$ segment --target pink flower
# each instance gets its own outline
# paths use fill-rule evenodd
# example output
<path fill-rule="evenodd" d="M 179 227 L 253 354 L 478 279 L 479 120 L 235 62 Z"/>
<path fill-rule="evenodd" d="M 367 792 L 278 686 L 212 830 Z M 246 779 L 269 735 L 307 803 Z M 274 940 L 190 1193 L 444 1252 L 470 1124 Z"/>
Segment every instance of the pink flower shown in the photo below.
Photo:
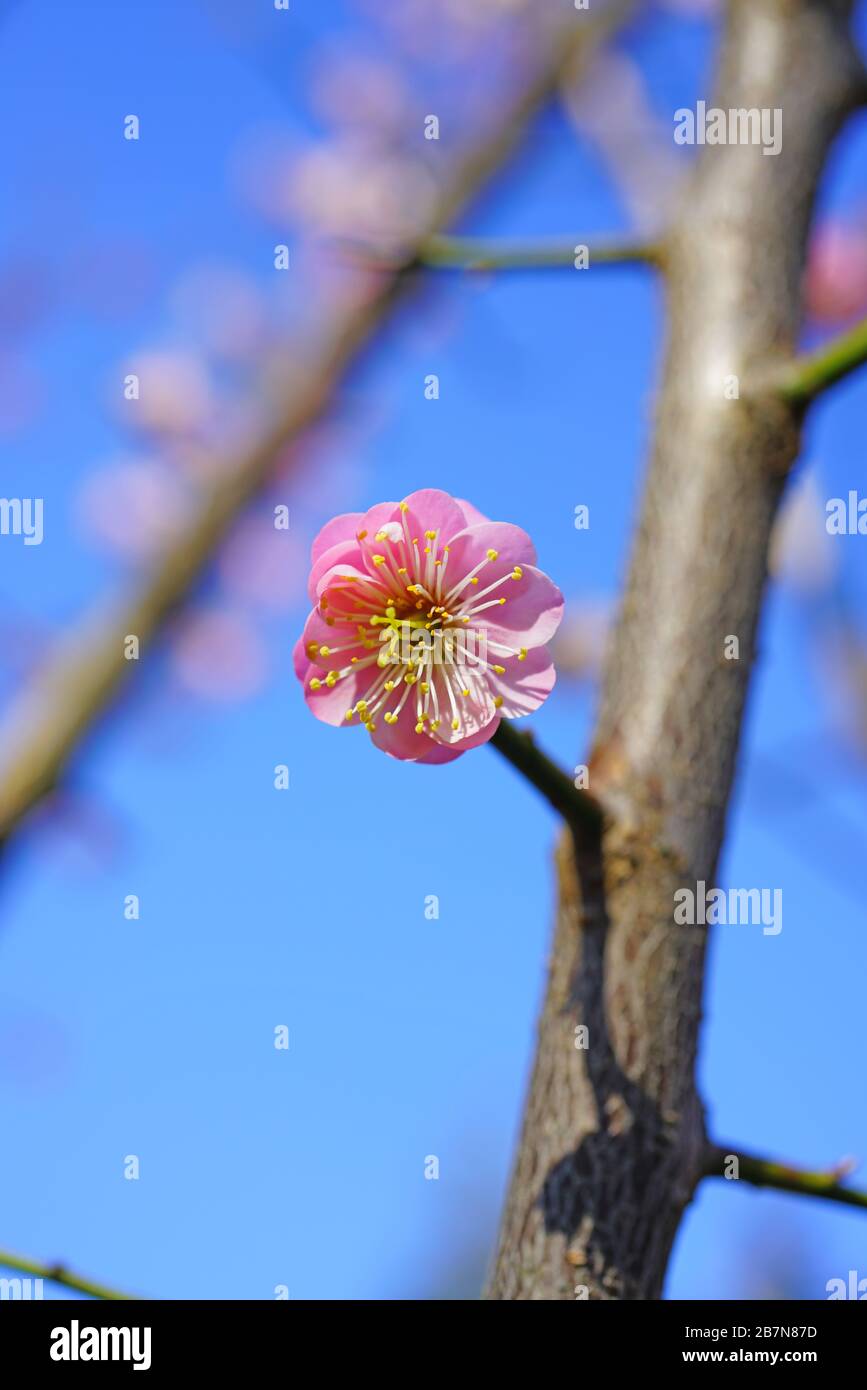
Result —
<path fill-rule="evenodd" d="M 536 553 L 528 535 L 515 525 L 488 521 L 473 506 L 438 490 L 424 489 L 397 503 L 380 503 L 367 512 L 339 515 L 326 525 L 313 543 L 309 595 L 316 605 L 294 650 L 295 670 L 304 687 L 306 701 L 316 717 L 331 725 L 363 724 L 377 746 L 397 758 L 428 763 L 445 763 L 492 738 L 502 717 L 515 718 L 539 708 L 555 683 L 555 671 L 545 644 L 554 635 L 563 614 L 563 595 L 535 565 Z"/>

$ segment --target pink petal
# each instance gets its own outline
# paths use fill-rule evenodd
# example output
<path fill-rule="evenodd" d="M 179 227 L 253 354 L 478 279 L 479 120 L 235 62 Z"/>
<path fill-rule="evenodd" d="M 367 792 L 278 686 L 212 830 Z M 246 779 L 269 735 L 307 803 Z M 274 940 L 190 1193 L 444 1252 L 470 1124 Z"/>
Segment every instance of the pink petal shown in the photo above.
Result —
<path fill-rule="evenodd" d="M 500 678 L 491 672 L 488 678 L 493 692 L 504 700 L 498 712 L 502 717 L 511 718 L 521 717 L 534 711 L 546 700 L 556 681 L 556 672 L 547 649 L 543 646 L 529 651 L 527 657 L 522 661 L 517 658 L 503 658 L 501 663 L 506 669 L 506 674 Z"/>
<path fill-rule="evenodd" d="M 530 648 L 543 645 L 553 637 L 563 616 L 564 600 L 561 591 L 542 571 L 528 565 L 523 567 L 522 578 L 503 586 L 503 595 L 508 601 L 503 605 L 487 609 L 472 620 L 487 632 L 490 658 L 490 642 L 500 642 L 506 645 Z"/>
<path fill-rule="evenodd" d="M 401 760 L 418 761 L 433 747 L 431 738 L 426 734 L 416 734 L 416 720 L 413 712 L 406 706 L 395 723 L 386 723 L 380 710 L 374 718 L 374 727 L 371 738 L 375 745 L 393 757 Z"/>
<path fill-rule="evenodd" d="M 412 539 L 418 538 L 420 551 L 422 550 L 424 533 L 429 530 L 438 532 L 438 547 L 447 542 L 467 525 L 460 505 L 448 493 L 435 489 L 423 489 L 409 495 L 405 500 L 408 509 L 407 518 Z"/>
<path fill-rule="evenodd" d="M 464 499 L 459 499 L 455 498 L 456 502 L 463 512 L 466 526 L 472 526 L 490 521 L 489 518 L 483 514 L 469 502 Z"/>
<path fill-rule="evenodd" d="M 296 642 L 293 651 L 293 668 L 298 679 L 303 682 L 306 678 L 310 669 L 311 663 L 306 653 L 306 642 L 303 634 Z"/>
<path fill-rule="evenodd" d="M 309 663 L 317 668 L 311 675 L 320 675 L 321 671 L 343 668 L 350 664 L 353 655 L 361 661 L 372 653 L 357 639 L 357 631 L 347 623 L 330 625 L 318 610 L 313 610 L 307 620 L 301 640 L 303 652 Z M 340 647 L 340 651 L 324 657 L 321 652 L 311 655 L 306 651 L 310 643 L 331 648 Z"/>
<path fill-rule="evenodd" d="M 309 709 L 321 721 L 334 726 L 351 726 L 345 718 L 347 712 L 363 694 L 363 690 L 369 683 L 368 672 L 352 673 L 331 687 L 323 683 L 318 690 L 311 688 L 310 681 L 315 675 L 315 669 L 312 669 L 304 683 L 304 697 Z"/>
<path fill-rule="evenodd" d="M 465 586 L 459 597 L 464 598 L 471 594 L 473 587 L 481 589 L 513 570 L 515 566 L 535 565 L 536 552 L 530 537 L 520 528 L 508 523 L 485 522 L 464 528 L 450 541 L 447 571 L 447 587 L 456 585 L 478 564 L 484 560 L 489 549 L 497 551 L 497 560 L 486 563 L 479 573 L 479 586 Z M 503 586 L 503 593 L 509 595 L 510 586 Z"/>
<path fill-rule="evenodd" d="M 466 751 L 483 745 L 489 741 L 499 726 L 500 722 L 499 711 L 489 722 L 470 735 L 450 744 L 436 743 L 437 752 L 429 755 L 425 760 L 433 763 L 448 761 Z M 442 727 L 437 733 L 436 738 L 442 731 Z"/>
<path fill-rule="evenodd" d="M 363 513 L 346 513 L 333 518 L 323 526 L 312 543 L 311 554 L 311 564 L 314 565 L 321 555 L 327 550 L 339 543 L 355 539 L 357 531 L 363 527 Z"/>
<path fill-rule="evenodd" d="M 354 539 L 340 542 L 322 551 L 312 566 L 308 582 L 308 595 L 312 603 L 316 601 L 318 594 L 318 585 L 323 575 L 342 564 L 359 569 L 363 564 L 363 555 L 358 542 Z"/>

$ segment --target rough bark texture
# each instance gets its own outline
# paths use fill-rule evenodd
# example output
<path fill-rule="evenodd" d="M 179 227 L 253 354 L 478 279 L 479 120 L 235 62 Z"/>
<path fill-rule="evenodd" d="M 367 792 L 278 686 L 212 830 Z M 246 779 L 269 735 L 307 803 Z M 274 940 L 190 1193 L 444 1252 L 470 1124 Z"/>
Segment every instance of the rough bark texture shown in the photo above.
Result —
<path fill-rule="evenodd" d="M 760 383 L 794 350 L 805 242 L 813 198 L 832 136 L 863 90 L 861 69 L 849 37 L 850 4 L 815 0 L 735 0 L 728 9 L 715 106 L 782 108 L 782 151 L 774 157 L 755 145 L 706 146 L 667 240 L 670 334 L 653 452 L 625 599 L 605 679 L 590 776 L 609 818 L 602 839 L 564 837 L 558 851 L 560 897 L 550 972 L 524 1126 L 488 1296 L 496 1299 L 659 1298 L 673 1239 L 701 1172 L 706 1139 L 694 1071 L 701 1007 L 705 930 L 673 924 L 674 891 L 714 880 L 755 644 L 771 524 L 798 442 L 799 420 Z M 730 635 L 739 638 L 740 659 L 726 660 L 723 646 Z M 740 379 L 740 399 L 726 399 L 724 382 L 732 374 Z M 589 1046 L 576 1048 L 576 1025 L 587 1025 Z"/>

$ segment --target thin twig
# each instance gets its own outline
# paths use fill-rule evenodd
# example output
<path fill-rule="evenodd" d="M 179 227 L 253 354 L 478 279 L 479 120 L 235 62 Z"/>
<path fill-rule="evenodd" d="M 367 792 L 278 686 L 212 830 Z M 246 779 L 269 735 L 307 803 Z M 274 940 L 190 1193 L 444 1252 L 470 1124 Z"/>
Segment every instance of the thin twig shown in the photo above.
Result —
<path fill-rule="evenodd" d="M 805 408 L 826 390 L 849 375 L 867 362 L 867 317 L 850 330 L 811 352 L 791 362 L 780 375 L 778 389 L 783 398 L 795 406 Z"/>
<path fill-rule="evenodd" d="M 79 1276 L 60 1264 L 48 1265 L 4 1251 L 0 1250 L 0 1267 L 11 1269 L 36 1278 L 47 1280 L 86 1295 L 95 1299 L 112 1300 L 135 1301 L 137 1296 L 128 1294 Z"/>
<path fill-rule="evenodd" d="M 852 1189 L 842 1185 L 841 1178 L 850 1170 L 847 1164 L 828 1171 L 811 1171 L 796 1168 L 743 1152 L 735 1148 L 714 1145 L 709 1149 L 705 1177 L 726 1177 L 726 1168 L 734 1158 L 737 1163 L 735 1180 L 744 1181 L 753 1186 L 771 1188 L 800 1195 L 820 1198 L 845 1205 L 867 1209 L 867 1192 Z"/>
<path fill-rule="evenodd" d="M 532 783 L 567 822 L 573 827 L 598 834 L 602 826 L 603 814 L 600 805 L 588 791 L 577 788 L 571 778 L 539 749 L 530 733 L 517 730 L 509 721 L 503 720 L 489 743 Z"/>
<path fill-rule="evenodd" d="M 639 264 L 660 267 L 663 257 L 661 246 L 645 241 L 604 239 L 588 243 L 577 237 L 539 240 L 510 240 L 449 236 L 433 236 L 424 244 L 418 254 L 418 264 L 430 269 L 469 272 L 556 269 L 575 269 L 580 249 L 586 248 L 588 270 L 597 265 Z"/>

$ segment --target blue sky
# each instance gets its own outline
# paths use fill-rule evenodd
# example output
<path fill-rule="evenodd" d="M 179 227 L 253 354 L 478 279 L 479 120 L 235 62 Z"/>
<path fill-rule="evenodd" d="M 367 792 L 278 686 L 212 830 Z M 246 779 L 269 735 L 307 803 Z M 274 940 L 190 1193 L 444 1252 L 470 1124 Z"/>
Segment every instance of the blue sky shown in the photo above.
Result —
<path fill-rule="evenodd" d="M 306 614 L 301 592 L 294 609 L 264 625 L 274 676 L 250 701 L 222 706 L 177 693 L 165 652 L 157 653 L 76 763 L 73 786 L 113 827 L 109 852 L 97 852 L 75 829 L 35 828 L 18 841 L 0 886 L 0 1098 L 7 1141 L 0 1152 L 3 1245 L 154 1297 L 269 1298 L 280 1283 L 296 1298 L 473 1296 L 494 1233 L 520 1115 L 551 918 L 554 817 L 489 749 L 439 769 L 397 765 L 357 734 L 323 727 L 308 716 L 291 673 L 291 648 Z M 105 389 L 130 351 L 172 335 L 171 288 L 199 260 L 240 266 L 268 295 L 274 230 L 237 198 L 228 169 L 246 133 L 267 126 L 299 141 L 314 132 L 305 92 L 320 43 L 370 24 L 331 2 L 246 19 L 241 4 L 42 5 L 28 1 L 3 9 L 0 57 L 0 262 L 27 260 L 48 299 L 48 311 L 13 348 L 43 404 L 30 422 L 1 438 L 3 494 L 45 497 L 45 544 L 0 547 L 0 600 L 20 634 L 59 631 L 124 573 L 77 523 L 77 496 L 90 469 L 129 446 Z M 618 594 L 638 498 L 664 321 L 660 290 L 640 269 L 581 276 L 523 274 L 471 283 L 443 276 L 403 313 L 344 391 L 348 424 L 315 459 L 316 483 L 291 492 L 293 528 L 305 545 L 329 514 L 440 486 L 534 535 L 542 564 L 574 603 Z M 867 1121 L 860 1080 L 863 1045 L 864 764 L 839 740 L 798 595 L 782 587 L 770 593 L 721 882 L 784 888 L 784 931 L 772 938 L 745 927 L 718 930 L 711 948 L 700 1076 L 714 1131 L 721 1139 L 815 1166 L 867 1152 Z M 668 1277 L 668 1297 L 754 1297 L 770 1289 L 821 1299 L 827 1279 L 867 1266 L 865 1227 L 857 1213 L 720 1184 L 703 1187 L 684 1221 Z M 597 152 L 554 114 L 466 227 L 501 235 L 623 229 L 627 211 Z M 707 92 L 712 29 L 664 15 L 630 41 L 660 120 Z M 866 380 L 851 380 L 817 409 L 802 457 L 824 499 L 861 485 Z M 540 740 L 568 767 L 579 761 L 591 728 L 593 694 L 562 684 L 534 722 Z M 857 208 L 867 166 L 867 128 L 861 117 L 839 142 L 822 195 L 822 211 Z M 866 571 L 858 537 L 836 542 L 856 610 Z M 112 307 L 139 262 L 130 245 L 147 247 L 148 286 L 123 314 Z M 133 146 L 117 133 L 126 112 L 141 111 L 143 138 Z M 96 281 L 82 289 L 75 267 L 96 246 Z M 290 791 L 273 790 L 274 764 L 290 766 Z M 575 504 L 590 505 L 590 530 L 574 529 Z M 440 375 L 440 400 L 423 399 L 427 373 Z M 123 1179 L 125 1155 L 140 1156 L 140 1180 Z M 139 894 L 141 920 L 124 920 L 123 900 Z M 289 1026 L 289 1051 L 274 1051 L 273 1029 Z M 424 1181 L 427 1154 L 439 1156 L 440 1181 Z M 440 897 L 439 921 L 424 918 L 427 894 Z M 7 641 L 6 693 L 17 656 Z"/>

